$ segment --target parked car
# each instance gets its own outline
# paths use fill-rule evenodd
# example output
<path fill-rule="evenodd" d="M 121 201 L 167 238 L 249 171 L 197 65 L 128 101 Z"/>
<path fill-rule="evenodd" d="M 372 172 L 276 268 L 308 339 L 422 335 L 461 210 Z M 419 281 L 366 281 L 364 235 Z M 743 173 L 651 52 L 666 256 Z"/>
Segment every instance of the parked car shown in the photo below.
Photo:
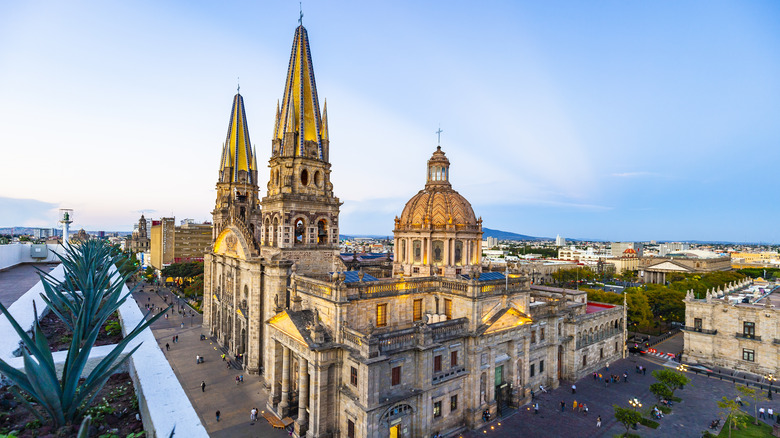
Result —
<path fill-rule="evenodd" d="M 646 354 L 647 352 L 643 347 L 637 344 L 632 345 L 634 346 L 629 346 L 628 350 L 631 353 Z"/>

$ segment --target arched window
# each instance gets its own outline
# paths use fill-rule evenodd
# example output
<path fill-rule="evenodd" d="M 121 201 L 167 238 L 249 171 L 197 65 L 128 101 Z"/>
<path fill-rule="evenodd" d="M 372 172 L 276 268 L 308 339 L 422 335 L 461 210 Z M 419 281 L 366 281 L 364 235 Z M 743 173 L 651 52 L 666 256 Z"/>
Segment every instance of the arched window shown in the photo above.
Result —
<path fill-rule="evenodd" d="M 294 228 L 294 243 L 297 245 L 305 243 L 305 224 L 302 218 L 295 219 Z"/>
<path fill-rule="evenodd" d="M 269 242 L 270 226 L 270 220 L 266 217 L 264 231 L 263 242 L 265 246 L 268 246 Z"/>
<path fill-rule="evenodd" d="M 399 252 L 397 255 L 399 259 L 399 262 L 404 262 L 406 257 L 405 258 L 406 252 L 406 241 L 405 239 L 401 239 L 399 243 L 400 249 L 399 247 Z"/>
<path fill-rule="evenodd" d="M 317 224 L 317 243 L 320 245 L 326 244 L 328 240 L 327 237 L 327 224 L 325 220 L 321 219 Z"/>
<path fill-rule="evenodd" d="M 279 219 L 275 217 L 273 224 L 272 245 L 274 247 L 278 246 L 279 225 Z"/>
<path fill-rule="evenodd" d="M 482 404 L 486 403 L 487 399 L 485 398 L 487 397 L 486 392 L 486 373 L 483 372 L 480 377 L 480 404 Z"/>
<path fill-rule="evenodd" d="M 420 262 L 421 260 L 421 241 L 419 240 L 414 240 L 413 243 L 413 252 L 414 262 Z"/>

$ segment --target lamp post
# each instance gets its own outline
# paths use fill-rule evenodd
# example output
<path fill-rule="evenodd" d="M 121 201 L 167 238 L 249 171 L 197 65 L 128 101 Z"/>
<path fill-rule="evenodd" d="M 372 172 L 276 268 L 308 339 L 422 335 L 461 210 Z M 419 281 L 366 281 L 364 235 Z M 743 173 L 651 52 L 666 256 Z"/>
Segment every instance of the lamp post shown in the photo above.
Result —
<path fill-rule="evenodd" d="M 688 371 L 688 367 L 686 364 L 682 364 L 682 363 L 676 367 L 677 371 L 684 372 Z"/>
<path fill-rule="evenodd" d="M 776 377 L 772 374 L 768 374 L 765 378 L 769 383 L 768 395 L 767 396 L 769 400 L 773 400 L 772 391 L 773 387 L 773 383 L 776 379 Z"/>
<path fill-rule="evenodd" d="M 631 399 L 630 398 L 629 403 L 636 412 L 637 410 L 637 409 L 642 407 L 642 405 L 640 401 L 635 397 Z"/>

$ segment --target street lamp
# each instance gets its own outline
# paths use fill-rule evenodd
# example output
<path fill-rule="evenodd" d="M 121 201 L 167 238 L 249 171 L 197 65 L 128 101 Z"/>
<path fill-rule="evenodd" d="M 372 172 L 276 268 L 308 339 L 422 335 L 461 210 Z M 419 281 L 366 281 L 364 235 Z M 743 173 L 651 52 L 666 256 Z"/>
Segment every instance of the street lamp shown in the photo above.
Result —
<path fill-rule="evenodd" d="M 643 407 L 641 403 L 636 397 L 629 400 L 629 403 L 635 411 L 639 408 Z"/>
<path fill-rule="evenodd" d="M 769 400 L 773 400 L 772 391 L 772 387 L 773 383 L 777 378 L 772 374 L 768 374 L 765 378 L 769 383 L 769 387 L 768 394 L 767 396 Z"/>
<path fill-rule="evenodd" d="M 688 366 L 685 364 L 681 364 L 677 366 L 676 369 L 681 372 L 685 372 L 688 371 Z"/>

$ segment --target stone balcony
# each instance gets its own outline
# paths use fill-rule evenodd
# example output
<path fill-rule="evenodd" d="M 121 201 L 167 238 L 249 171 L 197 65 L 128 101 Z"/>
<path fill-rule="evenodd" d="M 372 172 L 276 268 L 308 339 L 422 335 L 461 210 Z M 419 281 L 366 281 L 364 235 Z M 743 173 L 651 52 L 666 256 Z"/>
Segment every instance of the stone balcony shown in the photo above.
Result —
<path fill-rule="evenodd" d="M 744 339 L 752 340 L 761 341 L 761 336 L 757 336 L 753 334 L 749 334 L 737 332 L 735 335 L 737 338 Z"/>
<path fill-rule="evenodd" d="M 357 351 L 365 358 L 375 358 L 381 355 L 385 355 L 415 348 L 424 348 L 442 342 L 464 336 L 468 333 L 468 318 L 460 318 L 452 320 L 429 324 L 421 324 L 385 332 L 376 332 L 369 334 L 364 334 L 356 330 L 346 327 L 341 327 L 341 342 L 346 346 Z"/>
<path fill-rule="evenodd" d="M 717 330 L 717 329 L 712 330 L 710 329 L 704 329 L 699 327 L 683 326 L 681 328 L 683 331 L 694 332 L 711 335 L 716 335 L 718 331 Z"/>
<path fill-rule="evenodd" d="M 333 281 L 317 279 L 295 275 L 295 288 L 298 293 L 306 294 L 325 298 L 330 300 L 343 302 L 357 299 L 387 297 L 420 293 L 426 293 L 439 291 L 474 298 L 488 295 L 511 294 L 530 290 L 527 278 L 519 278 L 511 279 L 508 283 L 504 280 L 482 281 L 437 277 L 393 278 L 371 281 L 364 281 L 345 283 L 338 280 Z"/>

